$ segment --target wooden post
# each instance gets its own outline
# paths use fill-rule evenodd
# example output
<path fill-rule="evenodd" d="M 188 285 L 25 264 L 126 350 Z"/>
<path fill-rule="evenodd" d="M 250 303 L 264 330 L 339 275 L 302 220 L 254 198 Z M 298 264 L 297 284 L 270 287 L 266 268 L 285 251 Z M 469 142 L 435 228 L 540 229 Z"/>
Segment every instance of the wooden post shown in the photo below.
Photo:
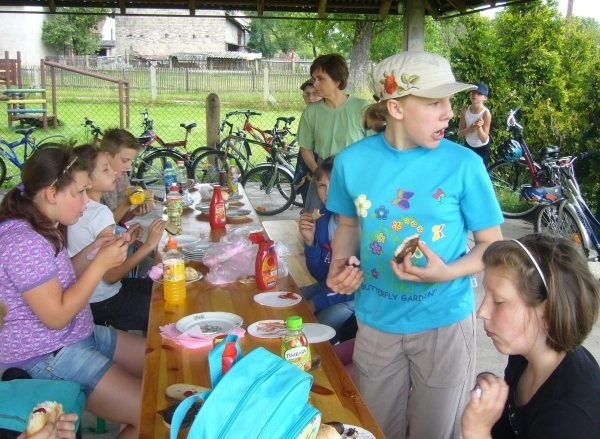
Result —
<path fill-rule="evenodd" d="M 216 148 L 220 141 L 219 136 L 220 114 L 220 100 L 217 94 L 213 93 L 209 93 L 206 99 L 206 124 L 207 146 Z"/>
<path fill-rule="evenodd" d="M 119 102 L 119 110 L 120 128 L 123 129 L 124 127 L 124 119 L 123 102 L 124 98 L 123 87 L 123 80 L 119 80 L 118 84 Z"/>
<path fill-rule="evenodd" d="M 265 102 L 269 101 L 270 92 L 269 83 L 269 67 L 266 63 L 263 69 L 263 98 Z"/>

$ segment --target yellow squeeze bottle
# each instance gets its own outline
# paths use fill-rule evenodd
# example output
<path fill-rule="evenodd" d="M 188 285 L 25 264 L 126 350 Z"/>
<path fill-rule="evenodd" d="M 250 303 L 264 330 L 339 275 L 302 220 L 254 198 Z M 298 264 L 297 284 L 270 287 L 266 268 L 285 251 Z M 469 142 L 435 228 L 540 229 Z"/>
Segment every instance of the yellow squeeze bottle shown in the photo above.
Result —
<path fill-rule="evenodd" d="M 182 253 L 178 250 L 176 238 L 172 236 L 168 239 L 167 248 L 167 252 L 163 260 L 163 270 L 164 296 L 166 303 L 172 305 L 180 305 L 184 303 L 186 299 L 185 263 Z"/>

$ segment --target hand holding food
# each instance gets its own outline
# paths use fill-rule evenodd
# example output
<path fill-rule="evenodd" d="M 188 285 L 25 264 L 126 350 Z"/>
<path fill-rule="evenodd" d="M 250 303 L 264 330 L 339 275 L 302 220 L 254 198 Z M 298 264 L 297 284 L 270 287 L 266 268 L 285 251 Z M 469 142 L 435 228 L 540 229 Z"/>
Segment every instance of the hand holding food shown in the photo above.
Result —
<path fill-rule="evenodd" d="M 403 262 L 406 255 L 412 255 L 416 250 L 418 246 L 420 235 L 418 234 L 414 234 L 409 236 L 403 240 L 401 244 L 395 249 L 394 255 L 395 261 L 399 264 Z"/>
<path fill-rule="evenodd" d="M 55 424 L 63 413 L 63 409 L 62 404 L 52 401 L 45 401 L 35 406 L 29 416 L 27 431 L 27 435 L 33 435 L 44 427 L 48 423 Z"/>

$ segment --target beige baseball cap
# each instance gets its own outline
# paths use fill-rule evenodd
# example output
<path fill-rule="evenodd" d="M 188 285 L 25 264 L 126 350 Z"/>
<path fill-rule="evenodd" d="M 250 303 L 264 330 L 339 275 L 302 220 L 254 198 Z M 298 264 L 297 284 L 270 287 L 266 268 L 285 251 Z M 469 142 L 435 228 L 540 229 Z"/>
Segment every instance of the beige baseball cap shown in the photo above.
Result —
<path fill-rule="evenodd" d="M 475 85 L 457 82 L 452 72 L 449 62 L 444 58 L 436 54 L 422 51 L 406 51 L 387 58 L 375 66 L 372 75 L 372 87 L 375 99 L 380 100 L 386 100 L 410 95 L 435 99 L 448 97 L 462 91 L 468 91 L 478 89 Z"/>

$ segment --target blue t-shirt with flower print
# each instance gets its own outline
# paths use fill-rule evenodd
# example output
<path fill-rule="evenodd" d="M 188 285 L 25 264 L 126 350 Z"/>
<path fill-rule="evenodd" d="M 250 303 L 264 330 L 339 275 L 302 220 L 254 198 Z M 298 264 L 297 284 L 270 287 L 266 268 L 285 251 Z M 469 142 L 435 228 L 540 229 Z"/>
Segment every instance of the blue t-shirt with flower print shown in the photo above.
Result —
<path fill-rule="evenodd" d="M 502 224 L 503 218 L 488 175 L 480 158 L 470 150 L 443 138 L 436 149 L 417 148 L 401 151 L 389 146 L 382 133 L 364 139 L 352 145 L 336 156 L 328 194 L 327 209 L 345 216 L 358 218 L 361 230 L 360 251 L 364 280 L 356 295 L 356 316 L 360 321 L 381 331 L 392 333 L 411 333 L 440 327 L 458 322 L 470 314 L 474 308 L 474 297 L 469 276 L 442 283 L 423 283 L 398 280 L 388 263 L 393 257 L 394 251 L 406 237 L 419 233 L 421 240 L 448 264 L 466 253 L 468 230 L 477 231 Z M 426 261 L 421 251 L 417 250 L 411 261 L 417 265 L 424 265 Z"/>

